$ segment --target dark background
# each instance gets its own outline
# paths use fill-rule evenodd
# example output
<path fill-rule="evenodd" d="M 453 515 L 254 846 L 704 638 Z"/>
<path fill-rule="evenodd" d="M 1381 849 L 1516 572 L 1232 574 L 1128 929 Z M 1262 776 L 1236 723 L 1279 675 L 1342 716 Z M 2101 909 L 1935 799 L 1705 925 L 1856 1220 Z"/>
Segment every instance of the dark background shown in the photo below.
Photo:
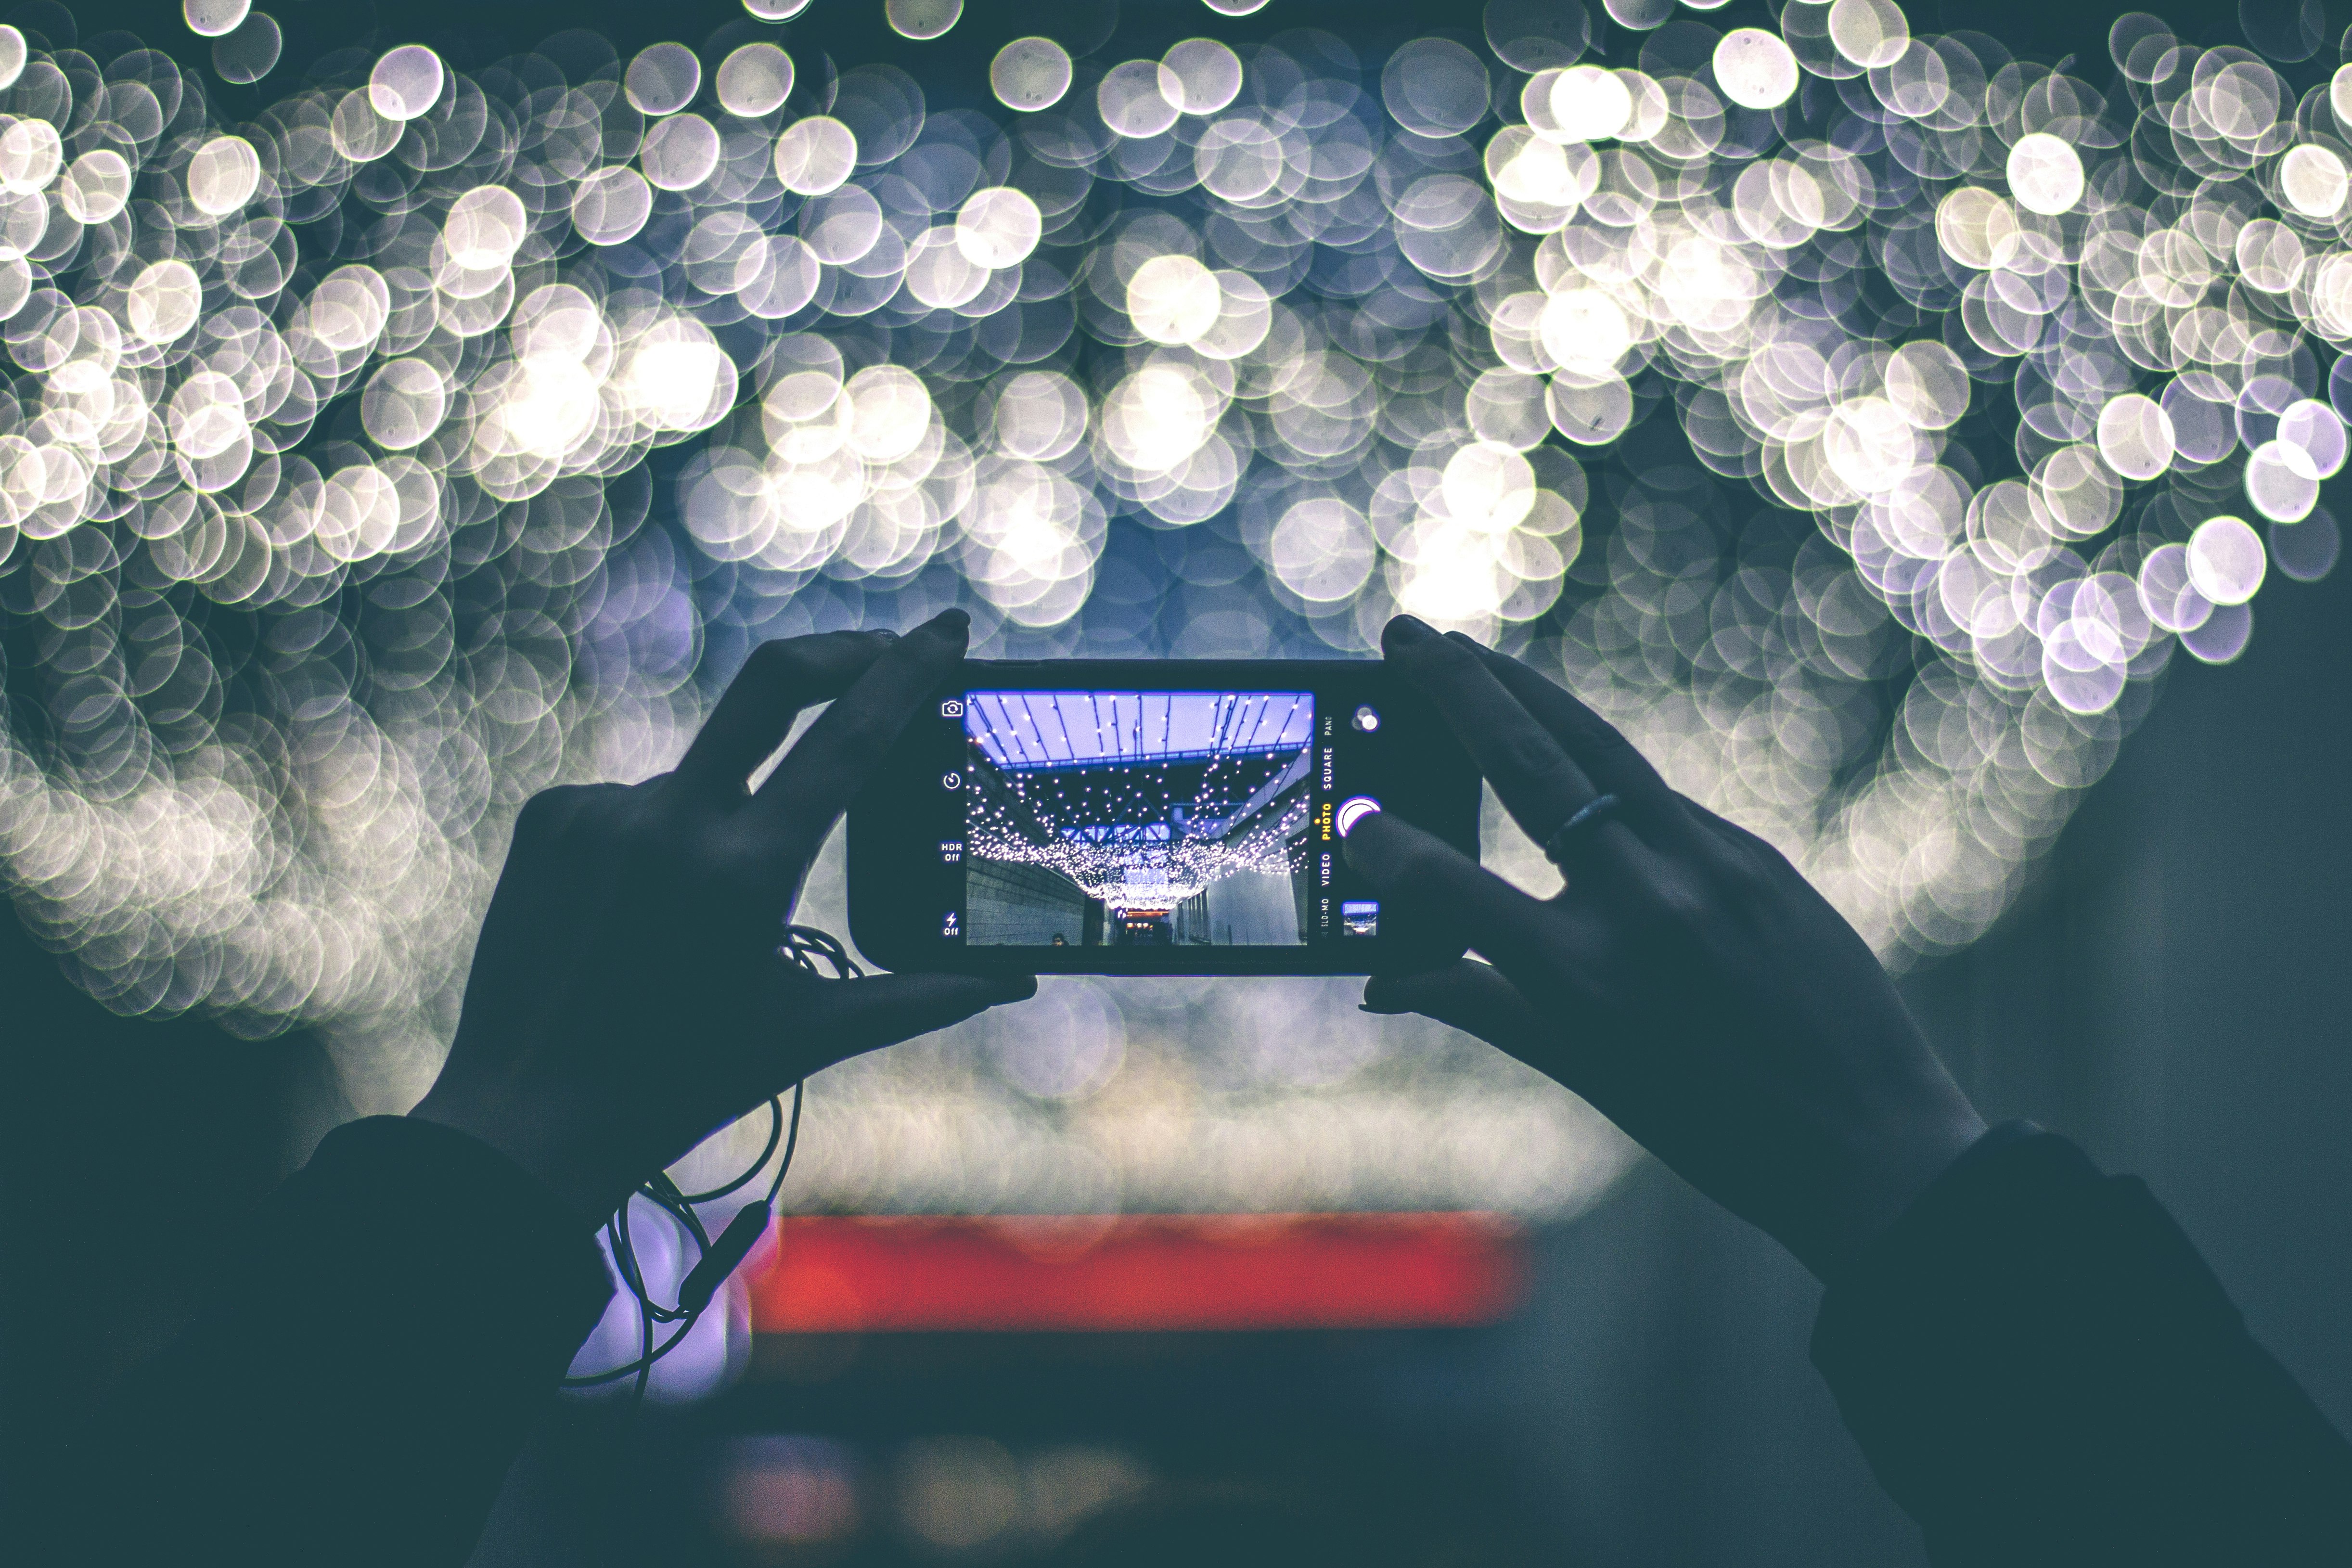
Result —
<path fill-rule="evenodd" d="M 614 1562 L 691 1532 L 698 1495 L 678 1486 L 710 1426 L 841 1432 L 877 1443 L 924 1431 L 1116 1439 L 1173 1475 L 1242 1475 L 1389 1510 L 1466 1563 L 1536 1551 L 1565 1563 L 1891 1565 L 1920 1562 L 1915 1531 L 1876 1490 L 1804 1354 L 1819 1290 L 1790 1259 L 1649 1164 L 1589 1215 L 1540 1237 L 1533 1304 L 1506 1327 L 1471 1333 L 1143 1340 L 931 1340 L 868 1348 L 848 1376 L 770 1379 L 683 1423 L 652 1416 L 629 1437 L 641 1483 L 610 1496 L 614 1433 L 598 1418 L 567 1417 L 524 1465 L 482 1561 L 572 1562 L 592 1537 Z M 2144 1174 L 2211 1260 L 2254 1329 L 2339 1425 L 2352 1428 L 2352 939 L 2342 784 L 2352 760 L 2352 577 L 2304 585 L 2273 576 L 2246 656 L 2226 669 L 2176 659 L 2162 699 L 2074 817 L 2020 905 L 1972 951 L 1908 976 L 1905 987 L 1947 1059 L 1989 1117 L 2028 1116 L 2080 1139 L 2105 1165 Z M 12 1505 L 36 1488 L 58 1425 L 170 1331 L 224 1231 L 345 1111 L 322 1050 L 307 1036 L 244 1042 L 202 1024 L 120 1021 L 78 994 L 11 919 L 0 918 L 0 1473 Z M 407 5 L 279 0 L 288 51 L 267 96 L 287 91 L 304 59 L 338 44 L 378 48 L 421 37 L 475 65 L 564 26 L 598 26 L 626 54 L 661 37 L 695 43 L 743 14 L 730 4 Z M 961 51 L 973 68 L 1013 33 L 1059 32 L 1101 7 L 981 1 L 941 43 L 914 47 L 880 31 L 878 0 L 816 0 L 787 42 L 930 72 Z M 1212 17 L 1194 0 L 1128 5 L 1116 50 L 1139 54 L 1183 35 L 1329 26 L 1375 58 L 1389 42 L 1475 18 L 1473 7 L 1279 1 L 1239 24 Z M 2081 6 L 1996 3 L 1911 7 L 1916 27 L 1975 26 L 2045 59 L 2074 52 L 2103 80 L 2105 13 Z M 172 5 L 83 5 L 84 36 L 120 24 L 188 60 L 203 58 Z M 2169 8 L 2180 31 L 2205 43 L 2239 41 L 2230 7 Z M 1741 26 L 1741 5 L 1705 18 Z"/>

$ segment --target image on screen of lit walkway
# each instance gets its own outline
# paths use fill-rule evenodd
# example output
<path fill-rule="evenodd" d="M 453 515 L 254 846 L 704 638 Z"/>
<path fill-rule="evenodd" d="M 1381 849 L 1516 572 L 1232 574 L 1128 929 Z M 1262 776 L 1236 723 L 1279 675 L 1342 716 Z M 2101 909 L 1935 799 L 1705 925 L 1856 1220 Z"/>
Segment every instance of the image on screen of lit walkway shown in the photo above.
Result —
<path fill-rule="evenodd" d="M 964 941 L 973 945 L 1155 947 L 1303 945 L 1307 915 L 1306 843 L 1310 816 L 1313 694 L 1267 691 L 977 691 L 967 694 L 964 714 L 968 750 Z"/>

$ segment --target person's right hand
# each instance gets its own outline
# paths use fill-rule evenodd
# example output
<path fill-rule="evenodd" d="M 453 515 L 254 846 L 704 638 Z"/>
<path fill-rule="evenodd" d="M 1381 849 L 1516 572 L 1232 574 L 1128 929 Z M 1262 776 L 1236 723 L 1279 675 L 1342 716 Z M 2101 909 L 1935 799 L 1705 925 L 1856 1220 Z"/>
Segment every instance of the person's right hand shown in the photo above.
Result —
<path fill-rule="evenodd" d="M 1821 1278 L 1829 1279 L 1986 1129 L 1932 1052 L 1862 938 L 1769 844 L 1677 795 L 1621 734 L 1569 693 L 1519 662 L 1402 616 L 1387 628 L 1386 658 L 1444 714 L 1513 817 L 1540 845 L 1601 794 L 1615 794 L 1622 806 L 1574 831 L 1561 849 L 1570 885 L 1549 901 L 1526 894 L 1437 838 L 1386 814 L 1365 818 L 1347 838 L 1347 857 L 1389 900 L 1433 905 L 1489 964 L 1467 961 L 1431 974 L 1369 982 L 1367 1011 L 1424 1014 L 1488 1040 L 1571 1088 L 1703 1192 L 1776 1237 Z"/>
<path fill-rule="evenodd" d="M 639 784 L 569 786 L 543 792 L 525 805 L 481 933 L 452 1050 L 436 1082 L 411 1115 L 463 1130 L 506 1153 L 593 1224 L 717 1128 L 835 1061 L 951 1025 L 988 1007 L 1033 994 L 1035 982 L 921 973 L 823 980 L 786 962 L 777 952 L 810 866 L 829 832 L 911 717 L 957 668 L 968 637 L 965 613 L 952 609 L 903 637 L 844 632 L 766 643 L 753 652 L 676 769 Z M 755 791 L 749 779 L 784 742 L 803 709 L 830 703 Z"/>

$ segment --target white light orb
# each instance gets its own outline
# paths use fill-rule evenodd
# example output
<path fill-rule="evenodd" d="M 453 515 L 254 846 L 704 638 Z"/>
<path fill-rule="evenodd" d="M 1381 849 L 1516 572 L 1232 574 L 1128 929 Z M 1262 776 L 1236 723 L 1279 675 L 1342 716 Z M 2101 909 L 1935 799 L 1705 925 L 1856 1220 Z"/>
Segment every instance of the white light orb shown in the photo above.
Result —
<path fill-rule="evenodd" d="M 1720 39 L 1714 53 L 1713 67 L 1717 85 L 1729 100 L 1750 109 L 1769 110 L 1788 100 L 1796 90 L 1800 75 L 1794 55 L 1783 39 L 1769 32 L 1753 27 L 1733 30 Z"/>
<path fill-rule="evenodd" d="M 510 260 L 528 232 L 528 215 L 519 196 L 504 186 L 484 185 L 467 192 L 453 204 L 444 225 L 443 238 L 451 261 L 472 271 L 502 267 Z"/>
<path fill-rule="evenodd" d="M 714 84 L 720 103 L 730 113 L 748 118 L 762 116 L 781 107 L 791 94 L 796 76 L 790 55 L 772 43 L 757 42 L 742 46 L 726 57 L 716 74 Z"/>
<path fill-rule="evenodd" d="M 188 198 L 199 210 L 211 216 L 223 216 L 240 208 L 252 197 L 258 185 L 262 169 L 257 151 L 245 138 L 224 134 L 208 140 L 191 158 L 184 174 Z"/>
<path fill-rule="evenodd" d="M 1865 68 L 1882 68 L 1892 65 L 1905 54 L 1910 40 L 1908 23 L 1902 10 L 1890 0 L 1834 0 L 1827 21 L 1831 43 L 1846 60 Z"/>
<path fill-rule="evenodd" d="M 2126 394 L 2111 399 L 2103 408 L 2097 420 L 2097 443 L 2102 458 L 2123 478 L 2137 481 L 2150 479 L 2166 471 L 2173 458 L 2175 435 L 2170 417 L 2159 404 L 2140 394 Z"/>
<path fill-rule="evenodd" d="M 624 91 L 630 103 L 645 114 L 657 116 L 676 112 L 693 100 L 700 86 L 700 64 L 693 51 L 678 42 L 663 42 L 647 47 L 633 58 L 624 78 Z"/>
<path fill-rule="evenodd" d="M 1614 72 L 1594 66 L 1579 66 L 1561 71 L 1551 86 L 1550 111 L 1559 134 L 1570 141 L 1596 141 L 1621 135 L 1633 116 L 1633 101 L 1624 79 Z"/>
<path fill-rule="evenodd" d="M 368 382 L 362 397 L 362 421 L 371 438 L 388 451 L 404 450 L 417 446 L 438 427 L 448 407 L 447 388 L 439 371 L 424 361 L 405 357 L 384 363 Z"/>
<path fill-rule="evenodd" d="M 574 228 L 592 245 L 609 246 L 625 242 L 642 230 L 650 215 L 652 197 L 649 184 L 638 171 L 622 165 L 600 170 L 583 180 L 572 202 Z"/>
<path fill-rule="evenodd" d="M 1170 345 L 1188 344 L 1206 334 L 1218 320 L 1221 292 L 1214 275 L 1194 258 L 1178 253 L 1155 257 L 1139 267 L 1127 287 L 1127 309 L 1138 332 L 1153 342 Z"/>
<path fill-rule="evenodd" d="M 2242 484 L 2251 504 L 2264 518 L 2274 522 L 2294 523 L 2310 515 L 2317 502 L 2320 486 L 2307 454 L 2279 440 L 2262 443 L 2249 456 Z"/>
<path fill-rule="evenodd" d="M 955 225 L 955 242 L 965 258 L 976 266 L 994 270 L 1019 264 L 1034 250 L 1042 234 L 1042 216 L 1034 200 L 1015 187 L 997 186 L 975 192 L 960 209 Z"/>
<path fill-rule="evenodd" d="M 201 310 L 203 288 L 195 270 L 187 262 L 175 258 L 158 261 L 145 268 L 130 286 L 125 314 L 132 331 L 143 341 L 159 346 L 175 342 L 194 327 Z"/>
<path fill-rule="evenodd" d="M 685 192 L 700 184 L 715 170 L 723 144 L 716 128 L 699 114 L 685 113 L 664 120 L 647 132 L 639 153 L 639 163 L 648 183 L 659 189 Z"/>
<path fill-rule="evenodd" d="M 90 224 L 107 221 L 121 211 L 129 199 L 134 176 L 128 162 L 110 148 L 100 148 L 82 154 L 68 166 L 58 186 L 58 204 L 62 209 L 78 222 Z"/>
<path fill-rule="evenodd" d="M 2244 604 L 2252 598 L 2263 581 L 2266 564 L 2265 552 L 2259 535 L 2250 524 L 2238 517 L 2223 515 L 2208 519 L 2194 531 L 2188 545 L 2188 574 L 2189 584 L 2212 604 L 2225 605 Z"/>
<path fill-rule="evenodd" d="M 2345 163 L 2334 151 L 2308 142 L 2289 150 L 2279 164 L 2279 190 L 2285 204 L 2297 213 L 2314 218 L 2333 218 L 2345 207 L 2349 182 Z"/>
<path fill-rule="evenodd" d="M 2026 209 L 2048 216 L 2070 211 L 2082 198 L 2085 178 L 2079 156 L 2072 146 L 2049 132 L 2035 132 L 2021 138 L 2009 153 L 2006 172 L 2012 196 Z"/>
<path fill-rule="evenodd" d="M 1074 76 L 1071 57 L 1055 41 L 1039 36 L 1015 39 L 1000 49 L 990 68 L 991 89 L 1005 107 L 1026 113 L 1051 107 L 1067 92 Z"/>
<path fill-rule="evenodd" d="M 939 38 L 950 30 L 962 16 L 964 0 L 886 0 L 885 14 L 889 26 L 902 37 L 919 41 Z"/>
<path fill-rule="evenodd" d="M 446 79 L 442 59 L 431 49 L 422 45 L 411 45 L 390 50 L 376 62 L 370 78 L 369 100 L 376 113 L 388 120 L 404 122 L 425 113 L 439 99 Z"/>
<path fill-rule="evenodd" d="M 191 31 L 202 37 L 217 37 L 232 32 L 244 22 L 251 8 L 251 0 L 184 0 L 183 10 L 184 20 Z"/>
<path fill-rule="evenodd" d="M 2347 441 L 2344 423 L 2328 403 L 2306 398 L 2289 406 L 2280 417 L 2276 437 L 2288 460 L 2298 471 L 2315 481 L 2333 477 L 2346 463 Z"/>
<path fill-rule="evenodd" d="M 854 133 L 842 121 L 826 116 L 814 116 L 794 122 L 779 136 L 773 161 L 775 174 L 786 188 L 803 195 L 824 195 L 842 186 L 856 165 L 857 148 Z"/>
<path fill-rule="evenodd" d="M 1206 116 L 1223 110 L 1237 98 L 1243 82 L 1243 67 L 1238 56 L 1227 46 L 1213 39 L 1194 38 L 1173 45 L 1161 58 L 1168 76 L 1162 78 L 1162 92 L 1185 113 Z"/>

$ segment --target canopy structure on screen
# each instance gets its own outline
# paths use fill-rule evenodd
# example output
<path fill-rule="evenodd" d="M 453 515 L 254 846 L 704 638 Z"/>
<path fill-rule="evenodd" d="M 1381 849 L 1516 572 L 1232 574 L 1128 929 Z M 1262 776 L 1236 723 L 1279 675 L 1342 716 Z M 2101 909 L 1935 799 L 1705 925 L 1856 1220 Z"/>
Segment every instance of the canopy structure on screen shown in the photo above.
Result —
<path fill-rule="evenodd" d="M 1123 940 L 1129 933 L 1174 942 L 1303 942 L 1304 844 L 1308 824 L 1314 699 L 1305 691 L 974 691 L 964 699 L 969 752 L 966 864 L 985 882 L 991 865 L 1037 868 L 1076 889 L 1100 910 L 1082 909 L 1071 942 Z M 965 934 L 968 942 L 1022 941 L 986 902 L 976 904 Z M 1245 909 L 1209 907 L 1212 889 L 1245 873 L 1257 891 Z M 1028 908 L 1047 900 L 1033 888 Z"/>

